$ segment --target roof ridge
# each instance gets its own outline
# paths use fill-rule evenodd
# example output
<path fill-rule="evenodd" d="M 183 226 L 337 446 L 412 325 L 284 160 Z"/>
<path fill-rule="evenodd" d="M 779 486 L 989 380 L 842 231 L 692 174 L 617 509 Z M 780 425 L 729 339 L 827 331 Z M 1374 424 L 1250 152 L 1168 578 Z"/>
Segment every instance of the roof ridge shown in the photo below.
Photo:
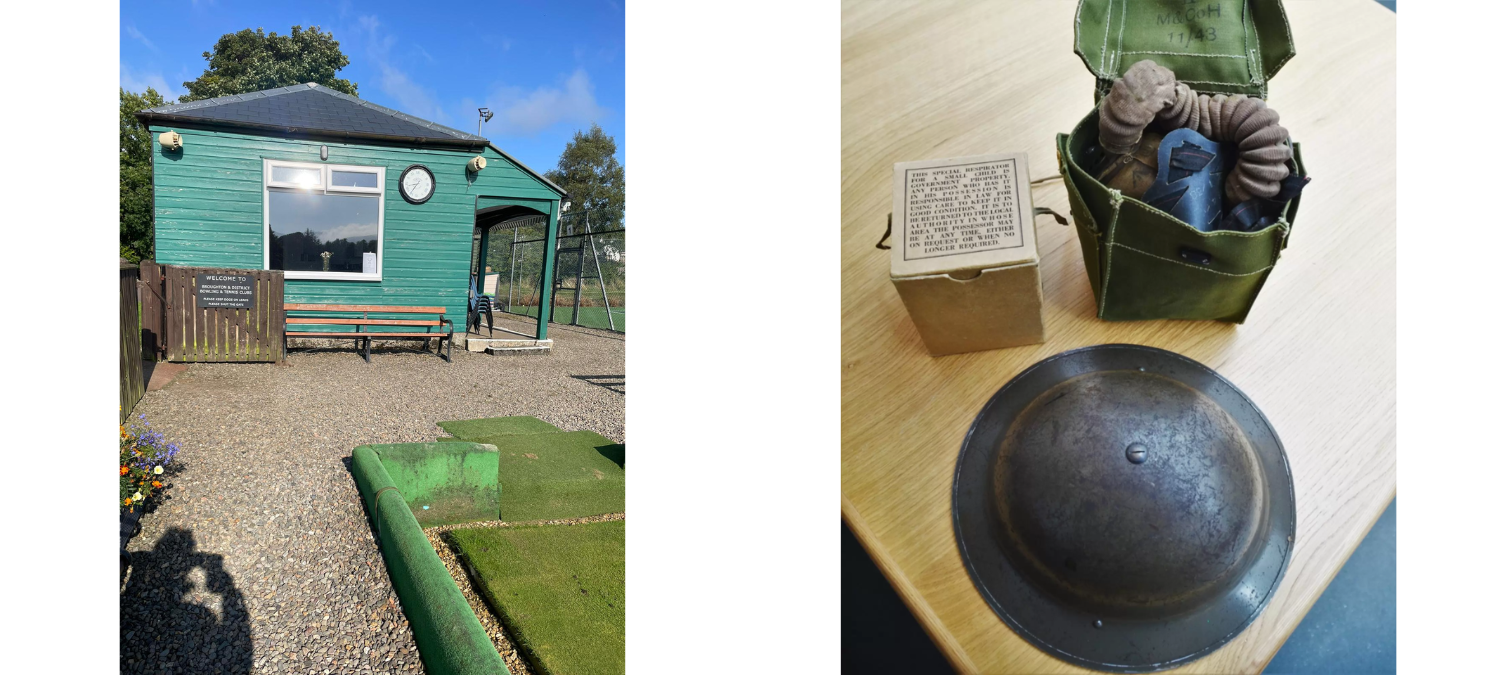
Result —
<path fill-rule="evenodd" d="M 289 93 L 304 91 L 315 91 L 359 105 L 389 116 L 462 140 L 489 143 L 487 138 L 460 131 L 447 126 L 379 105 L 361 98 L 319 85 L 315 82 L 309 82 L 270 89 L 223 96 L 182 103 L 170 104 L 147 109 L 142 112 L 160 114 L 170 114 L 271 97 Z"/>
<path fill-rule="evenodd" d="M 457 139 L 488 143 L 488 139 L 483 137 L 470 134 L 421 118 L 396 110 L 382 106 L 358 97 L 324 87 L 320 87 L 313 83 L 308 83 L 308 87 L 316 91 L 360 105 L 373 110 L 429 129 L 447 134 Z"/>
<path fill-rule="evenodd" d="M 313 88 L 317 88 L 315 83 L 305 83 L 258 91 L 227 95 L 206 99 L 165 105 L 147 109 L 142 112 L 161 113 L 170 113 L 194 110 L 226 104 L 266 98 Z"/>

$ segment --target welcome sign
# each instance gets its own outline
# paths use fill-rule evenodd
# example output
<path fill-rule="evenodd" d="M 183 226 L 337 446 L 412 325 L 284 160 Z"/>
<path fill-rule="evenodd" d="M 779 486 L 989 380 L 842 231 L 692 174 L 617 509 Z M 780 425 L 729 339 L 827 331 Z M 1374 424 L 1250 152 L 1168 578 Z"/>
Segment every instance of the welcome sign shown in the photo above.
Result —
<path fill-rule="evenodd" d="M 253 307 L 255 299 L 254 279 L 248 275 L 216 274 L 196 274 L 197 308 L 224 308 L 247 309 Z"/>

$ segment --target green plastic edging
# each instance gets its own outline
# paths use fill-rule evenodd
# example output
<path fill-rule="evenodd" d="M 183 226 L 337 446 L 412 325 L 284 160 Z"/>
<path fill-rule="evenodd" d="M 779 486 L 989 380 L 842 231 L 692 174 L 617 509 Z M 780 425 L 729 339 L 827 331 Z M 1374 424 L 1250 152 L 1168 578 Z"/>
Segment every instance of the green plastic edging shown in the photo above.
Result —
<path fill-rule="evenodd" d="M 390 578 L 400 600 L 426 671 L 432 675 L 485 675 L 510 672 L 445 566 L 435 552 L 418 522 L 381 462 L 380 444 L 356 447 L 352 453 L 351 473 L 371 515 Z"/>

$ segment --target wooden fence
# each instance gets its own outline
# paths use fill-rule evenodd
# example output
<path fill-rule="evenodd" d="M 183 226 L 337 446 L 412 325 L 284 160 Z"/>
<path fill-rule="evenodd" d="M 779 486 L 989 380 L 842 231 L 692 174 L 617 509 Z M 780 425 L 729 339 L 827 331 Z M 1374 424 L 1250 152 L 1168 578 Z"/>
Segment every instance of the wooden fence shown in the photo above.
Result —
<path fill-rule="evenodd" d="M 284 359 L 283 336 L 285 313 L 283 308 L 284 280 L 282 271 L 145 265 L 142 277 L 143 315 L 150 316 L 143 331 L 151 347 L 171 362 L 278 362 Z M 245 309 L 199 306 L 197 280 L 199 274 L 250 276 L 254 291 L 252 307 Z"/>
<path fill-rule="evenodd" d="M 145 391 L 141 338 L 140 306 L 137 289 L 140 272 L 138 267 L 121 263 L 120 272 L 120 298 L 119 305 L 120 327 L 120 421 L 123 425 L 126 418 L 143 395 Z"/>

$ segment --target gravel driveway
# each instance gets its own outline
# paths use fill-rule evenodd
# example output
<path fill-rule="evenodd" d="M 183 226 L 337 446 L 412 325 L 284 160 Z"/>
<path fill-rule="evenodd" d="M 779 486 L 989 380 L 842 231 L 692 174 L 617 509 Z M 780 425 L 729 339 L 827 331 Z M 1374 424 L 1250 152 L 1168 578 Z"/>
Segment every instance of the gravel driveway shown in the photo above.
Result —
<path fill-rule="evenodd" d="M 624 443 L 624 336 L 557 326 L 551 355 L 491 355 L 454 351 L 452 365 L 408 347 L 375 352 L 367 365 L 351 348 L 292 353 L 285 364 L 194 364 L 163 390 L 148 393 L 136 407 L 168 440 L 181 443 L 181 473 L 171 479 L 170 499 L 144 518 L 142 533 L 131 541 L 133 568 L 120 597 L 121 672 L 127 673 L 357 673 L 422 672 L 420 661 L 347 466 L 350 451 L 360 444 L 426 441 L 440 435 L 436 421 L 529 414 L 567 430 L 592 430 Z"/>

